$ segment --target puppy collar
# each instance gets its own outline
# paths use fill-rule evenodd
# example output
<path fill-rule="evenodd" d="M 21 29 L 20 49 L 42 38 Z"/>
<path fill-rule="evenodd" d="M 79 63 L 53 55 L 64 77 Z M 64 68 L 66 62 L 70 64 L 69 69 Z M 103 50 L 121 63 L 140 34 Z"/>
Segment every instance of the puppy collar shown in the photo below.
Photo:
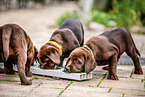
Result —
<path fill-rule="evenodd" d="M 52 44 L 57 47 L 60 51 L 60 56 L 62 56 L 62 46 L 57 43 L 58 42 L 52 41 L 47 42 L 51 44 Z"/>
<path fill-rule="evenodd" d="M 92 55 L 94 58 L 95 59 L 94 53 L 93 52 L 90 47 L 89 47 L 86 45 L 83 46 L 83 47 L 89 50 Z"/>

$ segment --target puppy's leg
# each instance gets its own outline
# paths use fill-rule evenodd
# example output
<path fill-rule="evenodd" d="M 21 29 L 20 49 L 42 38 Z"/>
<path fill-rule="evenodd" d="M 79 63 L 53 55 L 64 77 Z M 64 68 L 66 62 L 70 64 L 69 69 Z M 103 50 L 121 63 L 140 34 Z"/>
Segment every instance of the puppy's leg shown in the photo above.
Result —
<path fill-rule="evenodd" d="M 32 58 L 27 58 L 27 61 L 25 69 L 26 75 L 27 77 L 31 77 L 33 75 L 31 71 L 30 73 L 30 67 L 32 63 L 33 59 L 32 61 Z"/>
<path fill-rule="evenodd" d="M 14 74 L 16 72 L 13 70 L 13 66 L 11 62 L 7 61 L 5 61 L 4 64 L 4 73 L 9 74 Z"/>
<path fill-rule="evenodd" d="M 137 74 L 143 74 L 142 67 L 141 67 L 138 55 L 135 50 L 131 49 L 130 50 L 126 50 L 128 51 L 126 52 L 128 56 L 130 56 L 133 61 L 135 68 L 135 69 L 134 73 Z"/>
<path fill-rule="evenodd" d="M 107 79 L 118 80 L 118 78 L 116 74 L 117 66 L 117 55 L 115 55 L 111 57 L 109 63 L 109 72 L 108 70 L 109 73 L 107 77 Z"/>
<path fill-rule="evenodd" d="M 21 82 L 22 85 L 31 85 L 32 84 L 30 80 L 28 80 L 25 74 L 25 66 L 27 59 L 27 52 L 26 51 L 28 50 L 24 49 L 22 49 L 18 51 L 17 58 L 17 66 L 18 72 Z"/>
<path fill-rule="evenodd" d="M 0 68 L 0 73 L 4 73 L 4 69 Z"/>
<path fill-rule="evenodd" d="M 109 66 L 106 66 L 101 69 L 105 70 L 109 70 Z M 117 63 L 120 57 L 119 54 L 118 56 Z M 107 63 L 106 65 L 108 65 Z"/>

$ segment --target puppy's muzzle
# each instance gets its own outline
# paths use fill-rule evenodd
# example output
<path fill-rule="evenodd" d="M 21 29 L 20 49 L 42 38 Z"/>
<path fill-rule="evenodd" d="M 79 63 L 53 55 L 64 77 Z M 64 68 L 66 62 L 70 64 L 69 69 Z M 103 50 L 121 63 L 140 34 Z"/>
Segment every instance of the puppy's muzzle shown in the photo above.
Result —
<path fill-rule="evenodd" d="M 68 73 L 70 72 L 70 67 L 66 66 L 68 67 L 65 67 L 65 72 Z"/>

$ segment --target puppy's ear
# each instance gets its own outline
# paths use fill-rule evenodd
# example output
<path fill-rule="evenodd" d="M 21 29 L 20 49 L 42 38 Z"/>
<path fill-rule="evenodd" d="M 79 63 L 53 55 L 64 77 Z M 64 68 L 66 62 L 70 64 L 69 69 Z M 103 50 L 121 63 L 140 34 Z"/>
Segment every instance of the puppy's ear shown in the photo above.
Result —
<path fill-rule="evenodd" d="M 64 68 L 66 67 L 70 60 L 70 58 L 68 58 Z"/>
<path fill-rule="evenodd" d="M 94 71 L 94 69 L 97 65 L 97 64 L 93 56 L 91 55 L 87 55 L 85 59 L 85 72 L 88 73 L 90 73 L 93 69 Z"/>
<path fill-rule="evenodd" d="M 34 60 L 39 62 L 38 57 L 38 50 L 34 45 Z"/>
<path fill-rule="evenodd" d="M 60 55 L 57 49 L 53 47 L 51 49 L 50 47 L 50 52 L 48 57 L 55 63 L 58 64 L 60 64 Z"/>

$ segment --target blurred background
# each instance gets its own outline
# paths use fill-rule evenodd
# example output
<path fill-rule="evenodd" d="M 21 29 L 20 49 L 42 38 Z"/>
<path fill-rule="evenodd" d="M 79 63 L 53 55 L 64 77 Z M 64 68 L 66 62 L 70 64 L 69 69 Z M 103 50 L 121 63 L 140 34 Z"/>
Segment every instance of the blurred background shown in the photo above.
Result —
<path fill-rule="evenodd" d="M 10 10 L 32 9 L 36 9 L 45 8 L 52 6 L 57 6 L 57 5 L 61 6 L 65 6 L 67 4 L 69 8 L 70 7 L 68 3 L 73 3 L 78 7 L 73 11 L 65 13 L 64 14 L 63 16 L 59 18 L 59 20 L 55 26 L 60 26 L 63 21 L 64 20 L 68 18 L 72 18 L 72 17 L 80 19 L 86 26 L 89 26 L 90 22 L 96 22 L 104 25 L 105 27 L 110 28 L 118 26 L 121 27 L 125 27 L 131 30 L 131 28 L 135 28 L 137 29 L 132 31 L 138 33 L 145 33 L 145 28 L 142 27 L 145 26 L 145 0 L 139 1 L 141 0 L 0 0 L 0 11 L 2 12 Z"/>
<path fill-rule="evenodd" d="M 31 38 L 32 40 L 38 48 L 39 49 L 41 45 L 47 42 L 54 31 L 57 30 L 64 20 L 70 18 L 74 18 L 78 19 L 83 23 L 85 30 L 85 41 L 92 36 L 101 33 L 101 32 L 114 27 L 125 27 L 132 33 L 138 48 L 141 52 L 145 54 L 145 49 L 144 45 L 145 41 L 143 40 L 145 36 L 145 0 L 0 0 L 0 26 L 1 26 L 8 23 L 14 23 L 20 25 L 28 34 Z"/>

